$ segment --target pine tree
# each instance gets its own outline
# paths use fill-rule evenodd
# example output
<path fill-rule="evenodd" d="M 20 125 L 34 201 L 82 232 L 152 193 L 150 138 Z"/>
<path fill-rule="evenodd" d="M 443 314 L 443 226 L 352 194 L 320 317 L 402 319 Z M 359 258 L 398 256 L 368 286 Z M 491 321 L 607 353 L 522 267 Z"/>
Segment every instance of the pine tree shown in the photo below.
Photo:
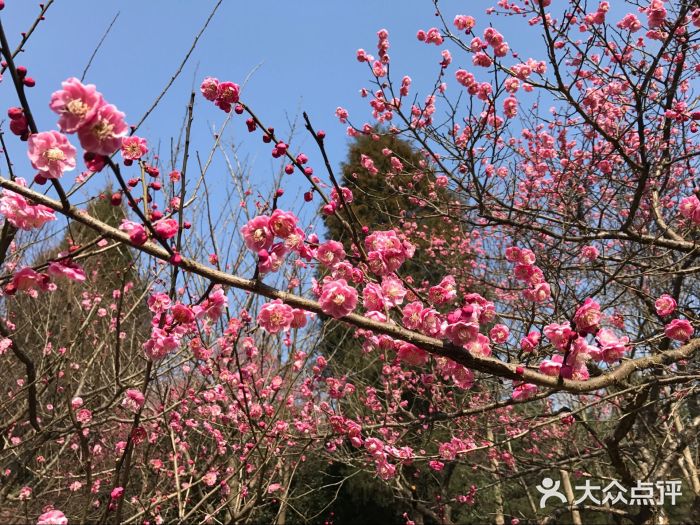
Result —
<path fill-rule="evenodd" d="M 374 135 L 363 135 L 356 137 L 349 147 L 347 160 L 342 166 L 341 186 L 349 188 L 353 192 L 352 212 L 361 226 L 367 226 L 373 231 L 395 229 L 400 232 L 410 232 L 411 241 L 418 246 L 415 256 L 404 263 L 400 270 L 401 277 L 408 283 L 420 286 L 425 283 L 436 284 L 450 266 L 450 254 L 440 253 L 440 261 L 435 260 L 440 249 L 440 240 L 451 236 L 455 226 L 449 218 L 439 214 L 427 203 L 440 201 L 443 209 L 452 209 L 455 198 L 448 190 L 436 188 L 435 176 L 424 156 L 409 143 L 390 134 Z M 368 474 L 355 472 L 353 467 L 335 463 L 325 468 L 324 484 L 332 485 L 351 475 L 340 489 L 333 506 L 335 525 L 354 523 L 357 515 L 355 509 L 362 508 L 364 514 L 373 516 L 377 523 L 402 524 L 406 520 L 401 516 L 406 510 L 406 499 L 427 497 L 429 490 L 423 476 L 419 477 L 410 497 L 394 493 L 380 480 Z M 324 319 L 319 351 L 329 358 L 329 372 L 335 376 L 351 370 L 349 379 L 356 384 L 379 386 L 383 362 L 371 357 L 370 362 L 353 336 L 354 330 L 333 319 Z M 330 238 L 342 242 L 347 253 L 353 253 L 352 237 L 336 216 L 327 216 L 324 221 Z M 404 399 L 408 402 L 407 409 L 419 413 L 427 413 L 427 401 L 404 391 Z M 437 486 L 448 486 L 453 479 L 461 478 L 448 469 Z M 452 260 L 464 260 L 464 253 L 459 253 Z M 342 209 L 337 212 L 346 217 Z"/>

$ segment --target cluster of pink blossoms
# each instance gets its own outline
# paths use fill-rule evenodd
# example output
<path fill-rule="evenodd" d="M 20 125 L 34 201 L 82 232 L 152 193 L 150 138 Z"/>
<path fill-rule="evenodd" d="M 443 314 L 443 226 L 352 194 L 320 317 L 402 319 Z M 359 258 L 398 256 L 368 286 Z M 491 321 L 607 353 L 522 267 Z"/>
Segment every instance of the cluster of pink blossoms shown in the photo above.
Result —
<path fill-rule="evenodd" d="M 183 337 L 192 331 L 194 323 L 198 320 L 214 322 L 220 318 L 228 304 L 228 300 L 224 291 L 220 286 L 216 286 L 206 299 L 198 304 L 190 306 L 180 303 L 173 304 L 168 295 L 163 293 L 155 293 L 150 296 L 147 302 L 149 308 L 154 315 L 152 321 L 151 335 L 149 339 L 143 346 L 146 356 L 153 361 L 163 358 L 179 348 Z"/>
<path fill-rule="evenodd" d="M 463 31 L 469 32 L 472 30 L 476 23 L 475 19 L 473 17 L 465 15 L 457 15 L 454 19 L 453 24 L 458 30 Z"/>
<path fill-rule="evenodd" d="M 517 280 L 524 282 L 530 286 L 522 292 L 523 297 L 530 301 L 540 303 L 548 300 L 551 295 L 551 290 L 549 284 L 545 282 L 542 270 L 534 264 L 536 261 L 536 256 L 531 250 L 514 247 L 508 247 L 505 254 L 508 261 L 516 263 L 514 270 L 514 275 Z"/>
<path fill-rule="evenodd" d="M 256 216 L 240 229 L 246 247 L 257 254 L 258 260 L 258 269 L 262 275 L 279 270 L 282 265 L 287 254 L 292 250 L 308 260 L 314 256 L 311 248 L 304 243 L 305 237 L 304 231 L 297 226 L 298 218 L 292 213 L 277 209 L 269 216 L 265 215 Z"/>
<path fill-rule="evenodd" d="M 292 328 L 301 328 L 305 326 L 307 321 L 305 310 L 294 308 L 285 304 L 281 300 L 277 299 L 262 306 L 258 315 L 257 321 L 260 326 L 270 333 L 278 333 L 282 331 L 286 331 Z"/>
<path fill-rule="evenodd" d="M 9 190 L 3 190 L 0 200 L 0 214 L 4 215 L 11 224 L 17 228 L 25 230 L 29 230 L 42 227 L 46 222 L 57 220 L 52 209 L 40 204 L 30 204 L 23 196 Z M 21 186 L 27 187 L 26 181 L 22 178 L 18 178 L 14 181 Z"/>
<path fill-rule="evenodd" d="M 584 20 L 587 24 L 594 25 L 601 25 L 605 23 L 605 17 L 610 8 L 609 2 L 605 1 L 600 2 L 595 12 L 587 14 L 584 18 Z"/>
<path fill-rule="evenodd" d="M 70 78 L 62 83 L 62 89 L 53 93 L 49 105 L 52 110 L 59 115 L 58 126 L 61 131 L 68 134 L 77 133 L 81 146 L 86 152 L 98 155 L 111 155 L 122 146 L 122 140 L 128 133 L 128 127 L 124 119 L 125 115 L 113 105 L 106 102 L 93 84 L 84 85 L 77 78 Z M 44 154 L 44 145 L 39 154 Z M 41 144 L 45 144 L 46 140 L 42 138 Z M 36 135 L 45 136 L 44 132 Z M 30 136 L 30 149 L 32 140 Z M 55 134 L 57 132 L 45 132 Z"/>
<path fill-rule="evenodd" d="M 369 268 L 375 274 L 381 276 L 393 273 L 408 259 L 412 257 L 415 251 L 415 247 L 407 241 L 402 241 L 393 229 L 387 231 L 378 231 L 368 235 L 365 239 L 365 246 L 368 251 L 367 256 Z"/>
<path fill-rule="evenodd" d="M 215 105 L 227 113 L 230 113 L 233 105 L 239 102 L 240 90 L 239 86 L 233 82 L 227 81 L 221 82 L 217 79 L 212 77 L 205 78 L 200 87 L 201 94 L 208 100 L 214 102 Z"/>
<path fill-rule="evenodd" d="M 332 427 L 337 434 L 341 436 L 345 436 L 354 447 L 358 448 L 362 447 L 369 455 L 375 464 L 377 474 L 381 479 L 388 480 L 394 478 L 397 472 L 396 467 L 396 463 L 410 464 L 415 456 L 413 448 L 406 446 L 400 448 L 375 437 L 362 438 L 362 426 L 352 419 L 337 415 L 330 418 Z"/>

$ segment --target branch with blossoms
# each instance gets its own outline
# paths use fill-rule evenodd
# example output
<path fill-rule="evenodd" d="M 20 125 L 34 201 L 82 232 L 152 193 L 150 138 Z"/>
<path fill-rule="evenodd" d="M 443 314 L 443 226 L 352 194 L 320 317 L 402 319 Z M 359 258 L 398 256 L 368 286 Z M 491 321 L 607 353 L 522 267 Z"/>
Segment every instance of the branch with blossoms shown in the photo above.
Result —
<path fill-rule="evenodd" d="M 187 258 L 181 258 L 177 265 L 180 269 L 206 278 L 211 282 L 254 293 L 278 301 L 277 305 L 286 305 L 306 311 L 338 318 L 351 325 L 379 334 L 390 336 L 413 345 L 429 353 L 450 359 L 471 369 L 505 378 L 578 393 L 589 392 L 612 385 L 621 384 L 634 372 L 660 366 L 666 366 L 692 356 L 700 346 L 700 339 L 695 339 L 676 349 L 653 355 L 626 361 L 613 371 L 587 381 L 579 381 L 546 375 L 517 363 L 507 363 L 493 358 L 475 355 L 448 341 L 432 338 L 421 333 L 352 313 L 347 305 L 358 299 L 355 291 L 344 282 L 332 282 L 321 290 L 322 300 L 316 301 L 272 288 L 258 280 L 252 280 L 224 273 Z M 68 217 L 93 229 L 101 235 L 117 242 L 129 244 L 143 252 L 164 261 L 172 261 L 172 256 L 167 250 L 151 242 L 133 244 L 144 236 L 139 229 L 137 234 L 124 232 L 105 224 L 76 208 L 62 209 L 61 203 L 11 181 L 0 178 L 0 186 L 42 205 L 64 214 Z M 280 312 L 270 313 L 278 325 L 269 324 L 272 332 L 280 331 L 292 323 L 291 311 L 279 306 Z M 669 335 L 681 339 L 687 339 L 688 325 L 680 322 L 670 324 Z M 600 316 L 598 308 L 590 301 L 580 314 Z M 23 274 L 18 277 L 18 289 L 22 289 L 27 285 L 22 283 Z M 597 325 L 597 321 L 594 325 L 584 327 L 582 331 L 589 330 Z M 465 328 L 473 331 L 476 327 L 472 325 Z M 250 225 L 253 232 L 257 223 Z"/>

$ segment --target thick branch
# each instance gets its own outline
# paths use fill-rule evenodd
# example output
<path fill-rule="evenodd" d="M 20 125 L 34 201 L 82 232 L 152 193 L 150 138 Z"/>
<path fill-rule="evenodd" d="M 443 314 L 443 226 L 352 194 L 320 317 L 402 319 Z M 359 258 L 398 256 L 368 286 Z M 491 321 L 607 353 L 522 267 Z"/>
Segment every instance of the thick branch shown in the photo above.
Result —
<path fill-rule="evenodd" d="M 390 336 L 413 344 L 434 355 L 448 358 L 471 369 L 504 378 L 524 381 L 543 386 L 575 393 L 589 392 L 620 383 L 636 371 L 669 364 L 691 357 L 700 347 L 700 338 L 696 338 L 679 348 L 625 362 L 611 372 L 585 381 L 578 381 L 549 376 L 515 363 L 507 363 L 492 357 L 478 357 L 472 355 L 464 349 L 447 342 L 405 329 L 397 325 L 375 321 L 358 314 L 351 314 L 342 318 L 344 322 L 359 328 Z M 247 291 L 272 299 L 278 299 L 294 307 L 319 314 L 323 312 L 318 302 L 275 289 L 257 280 L 252 280 L 222 272 L 184 257 L 178 266 L 185 271 L 191 272 L 213 282 Z M 0 178 L 0 187 L 13 191 L 55 210 L 118 242 L 131 245 L 128 234 L 110 226 L 74 207 L 64 209 L 60 202 L 4 178 Z M 133 247 L 163 261 L 169 261 L 171 256 L 165 249 L 151 242 Z"/>

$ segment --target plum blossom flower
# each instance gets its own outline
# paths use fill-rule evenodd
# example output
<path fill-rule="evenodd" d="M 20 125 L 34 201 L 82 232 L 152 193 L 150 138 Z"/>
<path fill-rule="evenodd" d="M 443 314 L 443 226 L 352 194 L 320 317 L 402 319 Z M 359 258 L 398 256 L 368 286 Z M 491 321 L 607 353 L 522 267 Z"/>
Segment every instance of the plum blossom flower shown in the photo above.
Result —
<path fill-rule="evenodd" d="M 457 15 L 454 19 L 453 23 L 455 27 L 459 30 L 464 31 L 470 31 L 474 27 L 476 22 L 474 18 L 470 16 L 462 15 Z"/>
<path fill-rule="evenodd" d="M 181 324 L 188 324 L 194 322 L 196 318 L 194 311 L 190 307 L 186 305 L 181 303 L 177 303 L 172 307 L 172 311 L 173 319 L 177 322 Z"/>
<path fill-rule="evenodd" d="M 11 282 L 12 290 L 30 292 L 37 290 L 46 291 L 50 290 L 52 286 L 48 275 L 37 272 L 31 268 L 25 267 L 15 273 Z"/>
<path fill-rule="evenodd" d="M 343 246 L 339 241 L 330 240 L 323 243 L 318 247 L 316 257 L 322 264 L 328 268 L 333 268 L 347 256 Z"/>
<path fill-rule="evenodd" d="M 25 486 L 24 486 L 20 489 L 19 494 L 19 498 L 17 498 L 21 501 L 25 501 L 29 499 L 31 497 L 32 491 L 31 487 Z"/>
<path fill-rule="evenodd" d="M 9 338 L 0 338 L 0 356 L 5 354 L 6 353 L 8 349 L 12 347 L 12 340 Z"/>
<path fill-rule="evenodd" d="M 273 234 L 279 238 L 286 239 L 295 232 L 298 218 L 291 212 L 287 212 L 279 209 L 275 209 L 270 217 L 268 225 Z"/>
<path fill-rule="evenodd" d="M 551 376 L 559 376 L 562 367 L 563 361 L 563 355 L 556 355 L 549 359 L 545 359 L 540 363 L 539 367 L 539 371 L 544 374 Z"/>
<path fill-rule="evenodd" d="M 363 305 L 366 310 L 371 311 L 382 311 L 386 308 L 386 303 L 381 286 L 375 283 L 368 283 L 363 290 Z M 420 312 L 423 306 L 419 303 L 410 303 L 417 306 L 417 310 L 415 306 L 411 309 L 409 304 L 404 310 L 404 325 L 410 329 L 415 329 L 418 325 L 420 321 Z M 413 319 L 413 324 L 410 320 Z"/>
<path fill-rule="evenodd" d="M 274 239 L 274 235 L 270 227 L 270 218 L 266 216 L 257 216 L 251 220 L 241 228 L 241 233 L 243 237 L 245 245 L 252 251 L 257 252 L 263 249 L 267 250 L 272 246 Z"/>
<path fill-rule="evenodd" d="M 371 271 L 378 275 L 384 275 L 395 272 L 406 260 L 412 257 L 415 251 L 415 246 L 407 242 L 400 239 L 394 230 L 377 231 L 369 235 L 365 238 L 365 245 L 368 251 L 368 264 Z"/>
<path fill-rule="evenodd" d="M 429 297 L 431 301 L 437 305 L 442 305 L 453 301 L 457 295 L 455 278 L 449 274 L 448 276 L 444 277 L 438 285 L 434 286 L 429 289 Z"/>
<path fill-rule="evenodd" d="M 21 195 L 6 189 L 4 189 L 0 198 L 0 214 L 4 215 L 11 224 L 17 228 L 25 230 L 29 230 L 39 228 L 48 222 L 56 220 L 55 212 L 52 209 L 40 204 L 31 204 Z M 26 181 L 22 178 L 18 178 L 14 181 L 21 186 L 26 187 Z"/>
<path fill-rule="evenodd" d="M 304 310 L 295 308 L 292 311 L 293 318 L 291 324 L 290 322 L 290 327 L 295 329 L 302 328 L 307 325 L 307 312 Z"/>
<path fill-rule="evenodd" d="M 152 293 L 147 300 L 147 304 L 150 311 L 156 314 L 160 314 L 168 310 L 171 306 L 171 300 L 167 293 Z"/>
<path fill-rule="evenodd" d="M 597 330 L 602 317 L 599 304 L 591 298 L 587 298 L 581 306 L 575 312 L 573 319 L 577 331 L 584 334 L 589 333 L 595 333 Z"/>
<path fill-rule="evenodd" d="M 397 306 L 403 303 L 404 298 L 407 293 L 407 291 L 400 280 L 394 276 L 386 276 L 382 279 L 382 283 L 381 285 L 383 296 L 389 306 Z"/>
<path fill-rule="evenodd" d="M 202 302 L 198 307 L 197 312 L 197 317 L 205 316 L 214 321 L 218 320 L 223 314 L 224 309 L 228 306 L 228 299 L 223 288 L 217 285 L 206 301 Z"/>
<path fill-rule="evenodd" d="M 517 401 L 522 401 L 533 397 L 537 392 L 537 386 L 531 383 L 525 383 L 518 386 L 514 389 L 512 394 L 512 398 Z"/>
<path fill-rule="evenodd" d="M 671 296 L 667 294 L 662 294 L 655 302 L 655 309 L 657 314 L 662 317 L 665 317 L 672 314 L 675 310 L 677 306 L 675 299 Z"/>
<path fill-rule="evenodd" d="M 489 336 L 492 341 L 497 344 L 502 344 L 508 339 L 509 335 L 509 330 L 507 326 L 502 324 L 497 324 L 489 331 Z"/>
<path fill-rule="evenodd" d="M 129 236 L 132 243 L 137 246 L 145 244 L 148 239 L 148 235 L 147 234 L 144 226 L 135 222 L 124 219 L 120 225 L 119 229 L 126 232 Z"/>
<path fill-rule="evenodd" d="M 272 246 L 270 250 L 260 250 L 258 253 L 258 260 L 259 262 L 258 267 L 261 274 L 265 275 L 265 274 L 278 271 L 282 266 L 284 262 L 284 257 L 288 250 L 284 243 L 277 243 Z"/>
<path fill-rule="evenodd" d="M 76 413 L 76 420 L 82 424 L 86 424 L 90 422 L 92 419 L 92 412 L 88 409 L 86 409 L 82 408 L 84 409 L 79 409 Z"/>
<path fill-rule="evenodd" d="M 541 337 L 539 333 L 535 331 L 531 331 L 527 336 L 521 339 L 520 344 L 521 349 L 525 352 L 531 352 L 536 348 L 539 343 Z"/>
<path fill-rule="evenodd" d="M 45 179 L 57 179 L 61 177 L 64 172 L 72 170 L 76 167 L 76 149 L 68 140 L 66 136 L 57 131 L 53 130 L 52 131 L 42 132 L 30 135 L 28 142 L 28 155 L 33 167 L 38 170 Z"/>
<path fill-rule="evenodd" d="M 679 206 L 679 210 L 681 215 L 687 219 L 688 219 L 694 224 L 700 224 L 700 200 L 694 195 L 682 199 Z"/>
<path fill-rule="evenodd" d="M 53 277 L 64 277 L 77 282 L 82 282 L 86 280 L 86 276 L 84 270 L 76 263 L 66 259 L 58 261 L 51 261 L 48 266 L 47 271 L 48 274 Z"/>
<path fill-rule="evenodd" d="M 401 361 L 414 366 L 421 366 L 428 362 L 428 354 L 423 350 L 410 343 L 401 343 L 396 354 Z"/>
<path fill-rule="evenodd" d="M 134 136 L 122 138 L 121 147 L 121 151 L 122 157 L 126 160 L 132 161 L 137 160 L 144 156 L 148 151 L 147 142 L 145 138 Z"/>
<path fill-rule="evenodd" d="M 154 327 L 153 326 L 150 339 L 143 345 L 146 356 L 150 359 L 154 361 L 162 358 L 178 348 L 180 344 L 180 339 L 178 335 L 161 328 Z"/>
<path fill-rule="evenodd" d="M 349 285 L 345 279 L 339 279 L 334 281 L 328 281 L 323 285 L 319 299 L 319 303 L 323 312 L 328 315 L 337 319 L 346 316 L 354 310 L 357 304 L 358 296 L 357 291 Z"/>
<path fill-rule="evenodd" d="M 665 335 L 670 339 L 683 342 L 688 340 L 694 334 L 694 329 L 688 320 L 674 319 L 665 326 Z"/>
<path fill-rule="evenodd" d="M 292 307 L 283 303 L 280 299 L 276 299 L 262 306 L 257 318 L 258 324 L 269 333 L 277 333 L 283 330 L 288 330 L 294 320 L 294 315 Z"/>
<path fill-rule="evenodd" d="M 126 136 L 128 132 L 128 127 L 124 119 L 125 115 L 121 112 L 112 104 L 104 104 L 98 108 L 94 118 L 88 123 L 78 129 L 78 137 L 82 147 L 87 151 L 99 155 L 111 155 L 121 147 L 122 143 L 122 138 Z"/>
<path fill-rule="evenodd" d="M 626 346 L 629 342 L 629 338 L 625 336 L 620 338 L 611 330 L 607 328 L 602 328 L 596 335 L 596 339 L 600 345 L 601 353 L 600 358 L 607 363 L 613 363 L 621 359 L 627 349 Z"/>
<path fill-rule="evenodd" d="M 205 78 L 200 87 L 200 90 L 205 99 L 211 101 L 215 101 L 217 97 L 219 84 L 219 80 L 215 78 L 211 77 Z"/>
<path fill-rule="evenodd" d="M 584 246 L 581 251 L 581 256 L 588 261 L 592 261 L 598 258 L 599 254 L 599 250 L 594 246 L 588 245 L 590 246 Z"/>
<path fill-rule="evenodd" d="M 491 355 L 491 349 L 489 345 L 490 341 L 488 337 L 487 337 L 482 334 L 477 334 L 476 337 L 468 341 L 464 346 L 472 355 L 479 357 L 487 357 Z"/>
<path fill-rule="evenodd" d="M 62 89 L 54 92 L 51 97 L 49 105 L 50 109 L 59 115 L 58 126 L 65 133 L 73 133 L 93 119 L 98 109 L 103 103 L 102 95 L 98 92 L 93 84 L 84 85 L 74 76 L 62 82 Z"/>
<path fill-rule="evenodd" d="M 36 525 L 68 525 L 68 520 L 62 511 L 54 509 L 41 514 L 38 518 Z"/>
<path fill-rule="evenodd" d="M 229 104 L 228 105 L 236 103 L 239 101 L 240 91 L 239 85 L 229 81 L 225 81 L 218 84 L 217 89 L 216 101 L 223 105 Z"/>
<path fill-rule="evenodd" d="M 477 322 L 471 321 L 465 321 L 461 320 L 456 322 L 448 324 L 445 329 L 445 336 L 454 344 L 458 346 L 462 346 L 466 344 L 477 336 L 479 327 Z"/>
<path fill-rule="evenodd" d="M 551 323 L 545 326 L 543 330 L 544 334 L 558 350 L 562 351 L 566 350 L 567 346 L 572 338 L 576 336 L 576 334 L 571 328 L 569 323 L 567 322 L 561 324 Z"/>
<path fill-rule="evenodd" d="M 523 291 L 523 296 L 528 300 L 539 303 L 545 301 L 550 298 L 551 294 L 551 289 L 548 283 L 544 282 L 536 283 L 532 288 L 529 288 Z"/>
<path fill-rule="evenodd" d="M 153 224 L 153 228 L 160 238 L 165 240 L 169 239 L 173 237 L 177 234 L 179 227 L 178 222 L 174 219 L 160 219 Z"/>
<path fill-rule="evenodd" d="M 144 405 L 145 398 L 142 392 L 136 389 L 127 389 L 124 395 L 121 405 L 123 407 L 127 410 L 133 413 L 137 413 L 140 408 Z"/>

